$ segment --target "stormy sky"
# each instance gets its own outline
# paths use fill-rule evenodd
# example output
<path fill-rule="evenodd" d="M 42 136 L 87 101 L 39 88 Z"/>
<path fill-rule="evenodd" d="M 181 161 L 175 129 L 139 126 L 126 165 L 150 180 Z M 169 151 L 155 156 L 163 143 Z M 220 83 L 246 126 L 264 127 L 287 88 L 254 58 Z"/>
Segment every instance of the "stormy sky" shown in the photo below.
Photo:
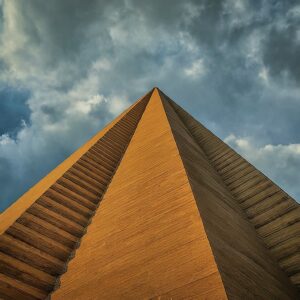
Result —
<path fill-rule="evenodd" d="M 258 1 L 226 0 L 222 1 L 128 0 L 109 1 L 59 0 L 43 1 L 25 0 L 0 0 L 0 211 L 7 207 L 31 186 L 140 96 L 156 85 L 206 126 L 236 149 L 256 166 L 298 200 L 300 199 L 300 62 L 300 5 L 298 1 Z"/>

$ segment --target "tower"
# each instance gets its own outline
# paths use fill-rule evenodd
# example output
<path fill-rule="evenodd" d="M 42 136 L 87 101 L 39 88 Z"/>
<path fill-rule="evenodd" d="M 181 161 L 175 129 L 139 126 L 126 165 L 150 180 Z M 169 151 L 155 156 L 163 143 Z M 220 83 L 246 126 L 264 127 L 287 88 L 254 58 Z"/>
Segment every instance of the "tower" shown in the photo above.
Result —
<path fill-rule="evenodd" d="M 53 299 L 279 299 L 297 299 L 300 284 L 299 233 L 300 210 L 297 203 L 270 180 L 193 118 L 158 89 L 154 88 L 90 140 L 27 192 L 0 216 L 0 296 L 5 299 L 44 299 L 49 296 Z"/>

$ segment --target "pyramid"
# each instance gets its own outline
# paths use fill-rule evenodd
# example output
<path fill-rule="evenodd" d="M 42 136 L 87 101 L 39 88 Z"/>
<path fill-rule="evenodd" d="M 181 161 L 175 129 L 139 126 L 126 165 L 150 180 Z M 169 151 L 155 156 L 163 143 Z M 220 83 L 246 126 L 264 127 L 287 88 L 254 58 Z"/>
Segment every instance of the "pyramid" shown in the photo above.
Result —
<path fill-rule="evenodd" d="M 192 117 L 162 92 L 155 87 L 64 161 L 0 215 L 0 299 L 9 299 L 184 299 L 299 299 L 300 275 L 300 213 L 299 204 L 253 166 Z"/>

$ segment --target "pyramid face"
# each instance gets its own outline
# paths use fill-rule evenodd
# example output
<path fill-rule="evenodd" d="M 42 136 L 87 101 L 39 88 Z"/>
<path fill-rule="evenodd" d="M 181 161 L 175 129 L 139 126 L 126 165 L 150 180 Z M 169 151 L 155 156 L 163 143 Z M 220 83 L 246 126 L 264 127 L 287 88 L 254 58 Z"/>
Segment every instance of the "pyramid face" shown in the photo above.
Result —
<path fill-rule="evenodd" d="M 143 97 L 89 141 L 26 193 L 0 216 L 0 298 L 9 299 L 125 299 L 297 299 L 300 285 L 300 211 L 298 203 L 159 90 L 155 88 Z"/>

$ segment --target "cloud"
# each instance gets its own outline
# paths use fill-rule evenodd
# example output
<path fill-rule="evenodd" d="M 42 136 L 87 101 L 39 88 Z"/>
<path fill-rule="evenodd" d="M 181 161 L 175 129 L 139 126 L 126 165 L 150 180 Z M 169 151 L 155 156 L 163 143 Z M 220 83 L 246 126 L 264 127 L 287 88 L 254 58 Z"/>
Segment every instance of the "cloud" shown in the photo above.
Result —
<path fill-rule="evenodd" d="M 29 91 L 17 88 L 14 88 L 6 86 L 0 87 L 0 110 L 1 114 L 0 121 L 0 134 L 7 134 L 11 136 L 15 136 L 22 126 L 23 121 L 29 123 L 30 111 L 26 103 L 30 95 Z"/>
<path fill-rule="evenodd" d="M 5 207 L 125 108 L 132 102 L 154 86 L 158 86 L 208 127 L 224 138 L 233 132 L 237 136 L 248 136 L 260 145 L 298 144 L 299 140 L 300 115 L 298 72 L 296 60 L 299 44 L 299 7 L 291 3 L 229 0 L 145 1 L 130 0 L 118 1 L 92 0 L 87 2 L 79 0 L 54 0 L 43 3 L 36 1 L 3 0 L 0 6 L 0 86 L 10 87 L 10 95 L 0 93 L 0 122 L 1 130 L 0 159 L 1 171 L 6 180 L 0 182 L 1 194 L 0 198 L 1 208 Z"/>
<path fill-rule="evenodd" d="M 295 144 L 281 145 L 283 144 L 274 145 L 268 144 L 259 146 L 255 144 L 254 140 L 248 137 L 238 137 L 231 133 L 224 141 L 233 147 L 236 151 L 247 159 L 282 188 L 287 191 L 299 201 L 300 190 L 299 183 L 300 155 L 300 144 Z"/>
<path fill-rule="evenodd" d="M 291 6 L 284 3 L 278 3 L 274 8 L 273 14 L 275 21 L 269 24 L 268 34 L 265 37 L 263 48 L 263 54 L 262 54 L 264 63 L 269 69 L 271 75 L 279 80 L 292 81 L 290 82 L 299 86 L 300 80 L 300 71 L 298 65 L 298 54 L 300 50 L 299 30 L 300 22 L 299 6 Z"/>
<path fill-rule="evenodd" d="M 299 63 L 300 43 L 297 37 L 299 29 L 300 23 L 300 17 L 298 23 L 297 21 L 297 25 L 289 25 L 285 28 L 277 28 L 274 26 L 271 30 L 266 40 L 264 49 L 263 58 L 265 64 L 269 69 L 272 76 L 281 80 L 291 80 L 298 84 L 300 83 L 300 69 L 298 63 Z"/>
<path fill-rule="evenodd" d="M 188 67 L 184 69 L 184 73 L 189 77 L 196 79 L 205 74 L 205 68 L 204 64 L 203 59 L 199 59 L 192 62 L 191 66 Z"/>
<path fill-rule="evenodd" d="M 262 68 L 259 72 L 258 76 L 262 81 L 264 84 L 268 84 L 269 80 L 269 73 L 266 67 L 262 67 Z"/>

